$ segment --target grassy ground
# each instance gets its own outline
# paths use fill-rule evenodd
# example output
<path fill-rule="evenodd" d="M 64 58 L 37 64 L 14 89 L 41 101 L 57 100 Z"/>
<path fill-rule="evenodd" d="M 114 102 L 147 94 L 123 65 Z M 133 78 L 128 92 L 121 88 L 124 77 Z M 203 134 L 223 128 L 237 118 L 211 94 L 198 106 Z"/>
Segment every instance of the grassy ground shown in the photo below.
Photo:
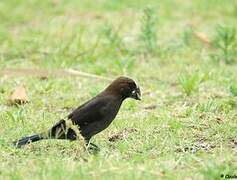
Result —
<path fill-rule="evenodd" d="M 93 142 L 99 145 L 102 150 L 96 155 L 91 155 L 84 151 L 79 142 L 53 141 L 44 141 L 30 145 L 23 149 L 14 149 L 10 143 L 20 137 L 45 130 L 61 118 L 65 117 L 72 109 L 101 91 L 109 82 L 101 80 L 77 77 L 59 76 L 51 76 L 46 79 L 35 77 L 11 77 L 1 74 L 0 85 L 0 179 L 7 179 L 186 179 L 218 179 L 222 175 L 237 175 L 237 103 L 235 86 L 237 85 L 237 70 L 236 51 L 237 35 L 231 27 L 237 27 L 237 4 L 235 0 L 209 0 L 191 1 L 187 0 L 163 1 L 147 0 L 131 1 L 99 0 L 93 1 L 83 0 L 79 1 L 53 0 L 42 1 L 30 0 L 2 0 L 0 4 L 0 69 L 11 68 L 29 68 L 66 69 L 70 68 L 111 78 L 121 75 L 126 75 L 137 80 L 143 93 L 143 100 L 139 102 L 128 100 L 124 103 L 116 119 L 107 130 L 93 138 Z M 9 106 L 6 99 L 19 83 L 24 83 L 30 98 L 30 103 L 20 106 Z M 125 128 L 134 130 L 114 142 L 108 140 L 112 135 L 124 131 Z M 202 32 L 206 37 L 195 34 Z"/>

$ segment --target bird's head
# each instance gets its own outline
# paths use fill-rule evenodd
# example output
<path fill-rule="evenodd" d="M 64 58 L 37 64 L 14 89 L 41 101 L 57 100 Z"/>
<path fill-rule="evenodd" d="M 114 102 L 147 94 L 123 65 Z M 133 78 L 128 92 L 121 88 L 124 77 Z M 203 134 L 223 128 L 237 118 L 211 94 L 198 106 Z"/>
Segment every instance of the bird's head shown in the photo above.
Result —
<path fill-rule="evenodd" d="M 127 77 L 122 77 L 124 76 L 120 77 L 119 77 L 112 82 L 106 89 L 106 91 L 109 91 L 118 95 L 124 99 L 128 98 L 132 98 L 137 100 L 141 100 L 141 94 L 139 86 L 137 85 L 135 81 Z"/>

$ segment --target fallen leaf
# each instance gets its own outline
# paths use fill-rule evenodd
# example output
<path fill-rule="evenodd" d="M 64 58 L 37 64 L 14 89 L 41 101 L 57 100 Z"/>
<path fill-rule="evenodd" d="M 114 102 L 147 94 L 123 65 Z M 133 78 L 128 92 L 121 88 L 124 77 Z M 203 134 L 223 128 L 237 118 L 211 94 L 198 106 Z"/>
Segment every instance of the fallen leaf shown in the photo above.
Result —
<path fill-rule="evenodd" d="M 28 102 L 29 102 L 29 100 L 26 90 L 25 85 L 20 85 L 20 86 L 15 89 L 15 90 L 9 98 L 9 102 L 12 104 L 24 104 Z"/>
<path fill-rule="evenodd" d="M 208 45 L 210 45 L 211 41 L 207 35 L 201 32 L 198 32 L 194 31 L 193 33 L 194 37 L 195 37 L 202 42 Z"/>

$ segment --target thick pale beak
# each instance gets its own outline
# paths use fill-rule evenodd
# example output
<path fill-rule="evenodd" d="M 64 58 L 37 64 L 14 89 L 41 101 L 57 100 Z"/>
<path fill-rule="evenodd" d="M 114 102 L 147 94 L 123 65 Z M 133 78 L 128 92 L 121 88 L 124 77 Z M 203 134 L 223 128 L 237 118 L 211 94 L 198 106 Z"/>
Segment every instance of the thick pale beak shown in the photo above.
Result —
<path fill-rule="evenodd" d="M 141 94 L 139 86 L 138 88 L 137 86 L 136 90 L 133 91 L 130 97 L 137 100 L 141 100 Z"/>

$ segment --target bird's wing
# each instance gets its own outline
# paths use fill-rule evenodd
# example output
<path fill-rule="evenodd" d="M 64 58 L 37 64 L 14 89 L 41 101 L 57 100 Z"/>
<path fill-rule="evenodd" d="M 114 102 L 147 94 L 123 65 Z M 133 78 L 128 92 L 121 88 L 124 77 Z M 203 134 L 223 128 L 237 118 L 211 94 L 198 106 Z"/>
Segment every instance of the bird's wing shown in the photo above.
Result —
<path fill-rule="evenodd" d="M 73 122 L 74 123 L 80 126 L 82 126 L 95 121 L 99 121 L 103 119 L 105 119 L 104 118 L 108 112 L 107 111 L 111 108 L 107 108 L 111 105 L 112 99 L 111 97 L 96 97 L 92 99 L 80 106 L 76 109 L 70 114 L 69 113 L 68 118 L 72 120 Z"/>

